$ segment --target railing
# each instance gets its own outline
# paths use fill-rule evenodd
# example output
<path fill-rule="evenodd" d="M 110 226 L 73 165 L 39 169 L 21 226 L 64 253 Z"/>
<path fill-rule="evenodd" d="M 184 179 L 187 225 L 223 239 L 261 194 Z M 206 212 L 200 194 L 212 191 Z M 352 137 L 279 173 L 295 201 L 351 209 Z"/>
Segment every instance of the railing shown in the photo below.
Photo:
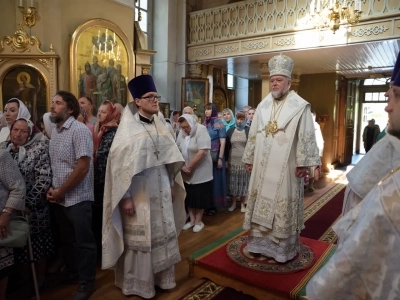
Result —
<path fill-rule="evenodd" d="M 310 4 L 311 0 L 250 0 L 200 11 L 190 13 L 189 24 L 189 45 L 194 45 L 212 43 L 258 36 L 311 28 L 313 27 L 313 20 L 310 14 Z M 362 13 L 361 22 L 375 19 L 386 18 L 393 16 L 399 16 L 400 12 L 400 0 L 362 0 Z M 322 7 L 327 7 L 329 0 L 322 0 Z"/>

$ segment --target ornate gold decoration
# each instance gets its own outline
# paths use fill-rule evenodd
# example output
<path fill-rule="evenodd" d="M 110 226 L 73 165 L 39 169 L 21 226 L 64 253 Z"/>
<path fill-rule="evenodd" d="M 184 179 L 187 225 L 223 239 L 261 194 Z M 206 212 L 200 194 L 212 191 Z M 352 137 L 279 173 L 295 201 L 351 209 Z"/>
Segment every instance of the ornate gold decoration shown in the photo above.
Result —
<path fill-rule="evenodd" d="M 267 137 L 271 133 L 273 137 L 278 130 L 279 130 L 277 120 L 282 109 L 287 98 L 287 96 L 284 100 L 278 101 L 281 103 L 277 104 L 276 105 L 275 99 L 272 105 L 271 114 L 270 120 L 269 120 L 267 125 L 265 127 L 265 132 Z"/>
<path fill-rule="evenodd" d="M 1 46 L 2 50 L 4 48 L 4 44 L 8 45 L 12 45 L 10 47 L 13 52 L 15 51 L 21 53 L 26 51 L 29 52 L 31 51 L 30 47 L 36 44 L 39 49 L 41 45 L 39 40 L 35 37 L 29 37 L 22 27 L 22 24 L 20 23 L 20 27 L 15 33 L 13 37 L 9 36 L 4 37 L 2 41 L 1 42 Z"/>
<path fill-rule="evenodd" d="M 18 6 L 19 9 L 23 16 L 23 20 L 25 25 L 30 28 L 34 26 L 36 23 L 36 8 L 32 6 L 29 6 L 29 7 L 25 9 L 26 8 L 22 6 Z"/>
<path fill-rule="evenodd" d="M 48 59 L 38 59 L 40 63 L 42 63 L 43 66 L 48 70 L 50 70 L 50 63 Z"/>
<path fill-rule="evenodd" d="M 147 68 L 142 68 L 142 75 L 148 75 L 149 71 L 149 69 Z"/>
<path fill-rule="evenodd" d="M 323 29 L 330 28 L 334 33 L 341 27 L 339 26 L 347 24 L 354 25 L 358 23 L 362 14 L 361 7 L 361 0 L 354 0 L 354 10 L 352 7 L 352 1 L 326 0 L 312 0 L 310 6 L 310 15 L 313 19 L 314 25 L 317 29 Z"/>

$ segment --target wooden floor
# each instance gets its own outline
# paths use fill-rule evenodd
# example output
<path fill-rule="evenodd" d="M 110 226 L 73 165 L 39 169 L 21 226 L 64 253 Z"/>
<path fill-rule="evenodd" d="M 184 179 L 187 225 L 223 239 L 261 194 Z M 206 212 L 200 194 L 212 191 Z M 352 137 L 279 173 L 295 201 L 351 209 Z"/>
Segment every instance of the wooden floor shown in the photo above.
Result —
<path fill-rule="evenodd" d="M 182 260 L 176 266 L 176 279 L 177 287 L 169 291 L 157 290 L 157 295 L 152 299 L 169 300 L 175 300 L 185 295 L 190 291 L 202 283 L 203 279 L 191 278 L 188 277 L 188 263 L 186 259 L 190 254 L 218 239 L 241 226 L 243 222 L 244 215 L 238 208 L 233 212 L 224 211 L 218 213 L 214 216 L 204 216 L 203 220 L 205 227 L 200 233 L 193 233 L 190 229 L 181 233 L 179 237 L 179 243 Z M 139 297 L 134 296 L 128 297 L 123 295 L 120 289 L 116 288 L 114 284 L 114 275 L 113 271 L 103 270 L 98 269 L 96 279 L 97 290 L 90 299 L 114 300 L 121 299 L 142 299 Z M 69 299 L 76 290 L 76 284 L 71 286 L 48 288 L 41 294 L 41 299 L 45 300 L 62 299 Z M 330 176 L 326 176 L 320 180 L 314 185 L 316 189 L 321 188 L 334 181 L 341 181 L 343 178 L 343 172 L 339 171 L 334 171 Z M 311 193 L 306 192 L 304 205 L 307 206 L 307 202 Z"/>

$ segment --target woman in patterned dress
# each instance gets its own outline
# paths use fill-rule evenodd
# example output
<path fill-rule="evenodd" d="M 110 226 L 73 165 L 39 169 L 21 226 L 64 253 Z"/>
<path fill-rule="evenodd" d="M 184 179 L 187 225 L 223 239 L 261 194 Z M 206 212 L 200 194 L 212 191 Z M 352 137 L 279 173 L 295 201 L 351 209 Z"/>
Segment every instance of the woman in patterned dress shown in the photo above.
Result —
<path fill-rule="evenodd" d="M 204 213 L 211 216 L 216 214 L 216 208 L 226 206 L 227 202 L 226 197 L 227 194 L 226 181 L 225 151 L 226 133 L 225 127 L 222 122 L 218 118 L 218 113 L 215 105 L 209 102 L 205 107 L 205 119 L 204 124 L 206 127 L 211 139 L 211 155 L 213 157 L 213 193 L 214 207 L 206 210 Z"/>
<path fill-rule="evenodd" d="M 244 163 L 242 162 L 242 158 L 247 141 L 250 127 L 246 126 L 246 116 L 243 110 L 236 113 L 236 122 L 234 127 L 227 132 L 226 145 L 226 155 L 229 167 L 228 170 L 228 191 L 232 198 L 232 205 L 228 210 L 233 212 L 236 207 L 236 203 L 240 198 L 241 206 L 241 212 L 245 212 L 245 203 L 250 177 L 250 173 L 245 170 Z"/>
<path fill-rule="evenodd" d="M 38 130 L 30 120 L 23 118 L 19 118 L 11 125 L 10 132 L 10 141 L 1 143 L 0 148 L 5 148 L 9 151 L 25 180 L 26 188 L 25 212 L 28 216 L 30 227 L 30 232 L 33 255 L 37 276 L 39 286 L 44 283 L 47 259 L 54 253 L 54 245 L 50 222 L 48 203 L 46 200 L 46 193 L 51 183 L 51 179 L 52 175 L 48 150 L 48 145 L 44 140 L 43 134 Z M 28 246 L 14 249 L 16 262 L 20 264 L 20 279 L 28 281 L 30 272 Z"/>
<path fill-rule="evenodd" d="M 120 118 L 120 113 L 117 107 L 109 100 L 103 101 L 98 110 L 97 119 L 94 130 L 94 191 L 95 199 L 93 207 L 93 231 L 96 239 L 98 250 L 98 259 L 102 258 L 101 257 L 102 224 L 103 206 L 103 199 L 106 168 L 108 155 L 114 138 L 118 127 L 118 122 Z"/>
<path fill-rule="evenodd" d="M 7 150 L 1 149 L 0 152 L 0 225 L 0 238 L 6 237 L 11 215 L 16 210 L 24 210 L 25 206 L 25 196 L 26 192 L 24 179 L 19 171 L 15 166 L 13 159 Z M 6 299 L 6 295 L 8 279 L 9 274 L 14 263 L 14 257 L 13 248 L 7 247 L 0 247 L 0 299 Z"/>

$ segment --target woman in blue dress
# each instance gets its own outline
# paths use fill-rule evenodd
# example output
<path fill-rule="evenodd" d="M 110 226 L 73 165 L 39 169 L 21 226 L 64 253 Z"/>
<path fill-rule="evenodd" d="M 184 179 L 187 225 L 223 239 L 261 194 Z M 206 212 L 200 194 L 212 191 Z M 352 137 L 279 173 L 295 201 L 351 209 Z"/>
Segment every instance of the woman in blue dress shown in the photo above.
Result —
<path fill-rule="evenodd" d="M 211 155 L 213 159 L 213 195 L 214 207 L 204 211 L 206 215 L 215 215 L 217 207 L 222 207 L 227 205 L 227 201 L 226 197 L 227 193 L 226 176 L 226 167 L 224 151 L 225 151 L 226 133 L 225 127 L 221 120 L 218 119 L 218 113 L 215 105 L 209 102 L 205 107 L 205 119 L 204 124 L 206 127 L 211 139 Z"/>

